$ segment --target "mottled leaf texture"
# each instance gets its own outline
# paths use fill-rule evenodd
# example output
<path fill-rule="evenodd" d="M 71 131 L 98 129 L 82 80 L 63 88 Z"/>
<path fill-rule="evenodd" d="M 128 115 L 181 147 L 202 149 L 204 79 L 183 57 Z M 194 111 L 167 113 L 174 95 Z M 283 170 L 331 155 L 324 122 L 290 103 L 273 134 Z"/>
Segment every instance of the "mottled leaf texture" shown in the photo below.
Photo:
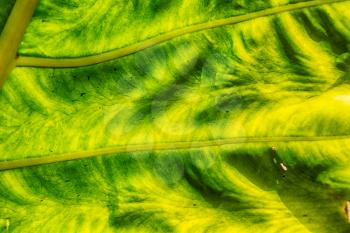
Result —
<path fill-rule="evenodd" d="M 349 212 L 345 208 L 350 195 L 350 1 L 244 0 L 41 0 L 32 18 L 18 49 L 17 66 L 13 69 L 0 92 L 0 232 L 37 233 L 183 232 L 274 233 L 350 233 Z M 0 0 L 0 30 L 4 27 L 15 1 Z M 86 56 L 94 62 L 85 63 Z"/>

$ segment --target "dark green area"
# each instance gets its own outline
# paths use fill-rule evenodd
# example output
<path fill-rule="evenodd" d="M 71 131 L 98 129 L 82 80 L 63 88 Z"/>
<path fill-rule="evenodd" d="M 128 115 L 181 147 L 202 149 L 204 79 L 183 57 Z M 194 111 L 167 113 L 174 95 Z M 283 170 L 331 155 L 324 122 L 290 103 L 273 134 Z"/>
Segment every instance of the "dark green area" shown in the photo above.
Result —
<path fill-rule="evenodd" d="M 13 7 L 16 0 L 2 0 L 0 3 L 0 33 L 1 33 L 4 27 L 8 17 L 10 14 L 12 7 Z"/>

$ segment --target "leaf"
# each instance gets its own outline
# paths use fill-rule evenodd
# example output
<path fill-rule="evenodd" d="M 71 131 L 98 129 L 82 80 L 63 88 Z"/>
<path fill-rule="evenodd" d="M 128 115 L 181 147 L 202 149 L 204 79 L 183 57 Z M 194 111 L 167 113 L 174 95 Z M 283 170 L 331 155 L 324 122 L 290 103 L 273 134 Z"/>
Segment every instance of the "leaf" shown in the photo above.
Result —
<path fill-rule="evenodd" d="M 1 32 L 5 24 L 6 20 L 9 15 L 12 8 L 14 4 L 15 0 L 10 0 L 6 1 L 2 1 L 0 4 L 0 30 Z"/>
<path fill-rule="evenodd" d="M 314 1 L 297 3 L 282 1 L 106 1 L 56 1 L 41 1 L 20 46 L 17 67 L 12 72 L 0 93 L 0 170 L 0 225 L 4 232 L 286 232 L 348 232 L 350 228 L 344 208 L 350 197 L 349 174 L 350 87 L 348 83 L 350 54 L 349 1 Z M 61 62 L 71 62 L 91 55 L 99 65 L 62 69 L 55 66 Z M 130 52 L 101 62 L 111 50 L 114 55 L 120 51 Z M 192 25 L 202 29 L 176 35 L 175 31 L 185 32 Z M 32 67 L 39 62 L 51 64 L 49 68 Z M 127 50 L 136 44 L 144 47 L 138 50 Z M 168 39 L 148 44 L 152 38 Z M 233 24 L 236 17 L 248 18 Z M 208 28 L 212 21 L 215 27 Z"/>

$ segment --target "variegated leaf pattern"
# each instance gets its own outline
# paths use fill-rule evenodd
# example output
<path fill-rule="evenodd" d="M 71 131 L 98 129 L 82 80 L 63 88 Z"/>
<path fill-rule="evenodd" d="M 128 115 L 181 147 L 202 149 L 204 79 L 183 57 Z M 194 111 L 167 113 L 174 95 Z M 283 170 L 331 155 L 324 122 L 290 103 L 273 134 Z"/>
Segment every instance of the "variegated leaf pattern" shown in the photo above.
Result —
<path fill-rule="evenodd" d="M 13 70 L 0 93 L 0 180 L 0 232 L 236 232 L 292 232 L 341 233 L 350 232 L 347 213 L 344 209 L 350 197 L 350 10 L 350 1 L 255 1 L 242 0 L 192 1 L 135 0 L 129 1 L 41 0 L 18 50 L 19 57 L 28 59 Z M 136 45 L 142 46 L 153 38 L 160 38 L 168 33 L 219 20 L 248 15 L 246 20 L 182 34 L 95 65 L 70 68 L 48 67 L 44 68 L 28 65 L 37 58 L 57 60 L 99 55 Z M 13 3 L 9 1 L 1 11 L 0 23 L 6 18 Z M 269 9 L 286 9 L 262 17 L 254 13 Z M 295 4 L 318 3 L 298 9 L 287 8 Z"/>

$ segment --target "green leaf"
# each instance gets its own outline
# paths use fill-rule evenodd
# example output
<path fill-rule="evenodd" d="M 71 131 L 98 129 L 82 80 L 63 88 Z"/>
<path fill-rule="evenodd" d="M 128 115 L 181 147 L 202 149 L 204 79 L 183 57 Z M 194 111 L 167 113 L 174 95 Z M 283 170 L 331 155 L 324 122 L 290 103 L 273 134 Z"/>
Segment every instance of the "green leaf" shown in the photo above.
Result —
<path fill-rule="evenodd" d="M 5 232 L 261 232 L 350 232 L 350 225 L 344 208 L 350 199 L 349 167 L 350 117 L 350 23 L 349 1 L 242 1 L 45 1 L 40 3 L 18 50 L 17 67 L 13 70 L 0 93 L 0 229 Z"/>
<path fill-rule="evenodd" d="M 12 8 L 15 2 L 15 0 L 6 0 L 8 1 L 4 1 L 0 2 L 0 32 L 1 32 L 5 24 L 6 20 L 9 15 Z"/>

